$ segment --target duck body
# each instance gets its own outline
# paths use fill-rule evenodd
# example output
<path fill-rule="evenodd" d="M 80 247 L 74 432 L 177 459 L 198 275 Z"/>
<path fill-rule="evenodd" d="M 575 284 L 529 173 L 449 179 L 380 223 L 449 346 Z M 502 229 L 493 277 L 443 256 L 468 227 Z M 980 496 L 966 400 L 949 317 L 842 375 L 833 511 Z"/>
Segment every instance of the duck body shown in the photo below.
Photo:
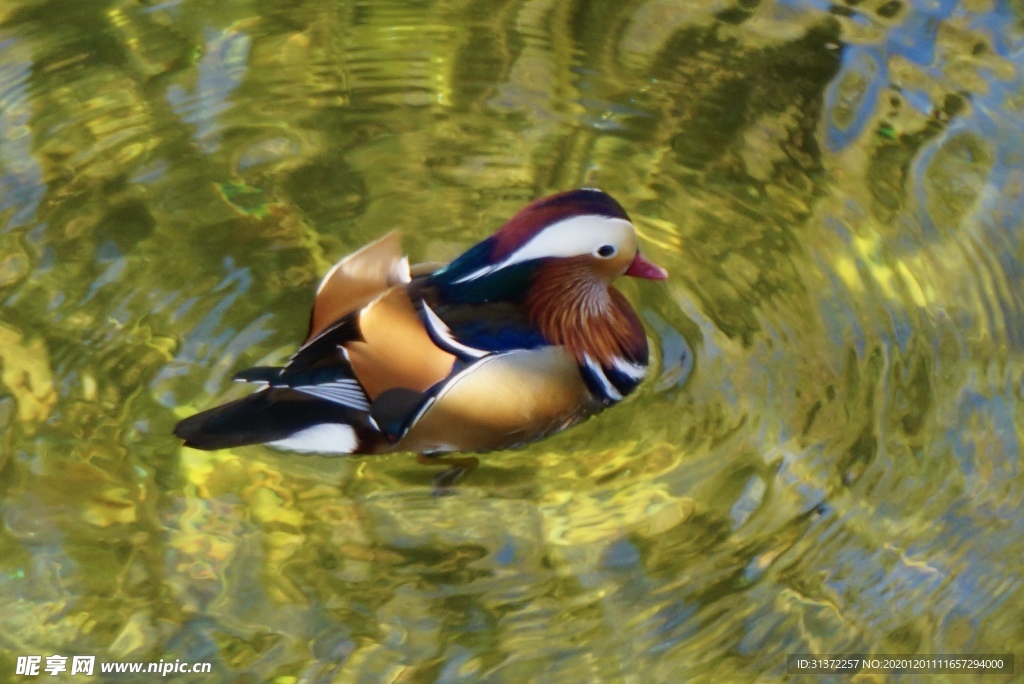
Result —
<path fill-rule="evenodd" d="M 459 451 L 480 452 L 519 446 L 572 426 L 621 400 L 639 385 L 646 373 L 649 352 L 643 327 L 626 298 L 609 285 L 619 274 L 662 280 L 666 273 L 639 255 L 634 229 L 620 205 L 603 192 L 584 188 L 544 198 L 524 208 L 497 232 L 447 265 L 410 266 L 402 254 L 398 235 L 392 232 L 337 263 L 318 287 L 306 341 L 283 368 L 258 367 L 239 373 L 235 379 L 261 385 L 254 394 L 184 419 L 174 429 L 189 447 L 213 449 L 260 443 L 295 451 L 328 454 L 367 454 L 406 451 L 430 454 Z"/>

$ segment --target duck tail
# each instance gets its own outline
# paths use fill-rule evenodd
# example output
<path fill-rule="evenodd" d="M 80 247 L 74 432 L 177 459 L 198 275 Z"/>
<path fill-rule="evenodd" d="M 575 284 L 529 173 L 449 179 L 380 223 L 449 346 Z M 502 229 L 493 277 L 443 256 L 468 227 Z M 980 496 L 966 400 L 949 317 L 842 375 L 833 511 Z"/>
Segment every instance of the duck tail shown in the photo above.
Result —
<path fill-rule="evenodd" d="M 374 453 L 388 440 L 371 426 L 368 413 L 321 399 L 287 388 L 265 388 L 247 397 L 202 412 L 182 420 L 174 427 L 174 434 L 184 440 L 185 446 L 203 450 L 212 450 L 258 444 L 294 451 L 330 455 Z"/>

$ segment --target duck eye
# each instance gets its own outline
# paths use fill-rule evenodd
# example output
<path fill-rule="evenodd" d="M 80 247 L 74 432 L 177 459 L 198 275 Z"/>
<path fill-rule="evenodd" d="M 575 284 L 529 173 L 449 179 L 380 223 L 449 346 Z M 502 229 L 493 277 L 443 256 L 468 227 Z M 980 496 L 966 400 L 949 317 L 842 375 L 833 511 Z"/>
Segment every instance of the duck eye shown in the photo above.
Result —
<path fill-rule="evenodd" d="M 599 247 L 596 251 L 597 255 L 602 258 L 610 258 L 616 254 L 616 248 L 612 245 L 605 244 Z"/>

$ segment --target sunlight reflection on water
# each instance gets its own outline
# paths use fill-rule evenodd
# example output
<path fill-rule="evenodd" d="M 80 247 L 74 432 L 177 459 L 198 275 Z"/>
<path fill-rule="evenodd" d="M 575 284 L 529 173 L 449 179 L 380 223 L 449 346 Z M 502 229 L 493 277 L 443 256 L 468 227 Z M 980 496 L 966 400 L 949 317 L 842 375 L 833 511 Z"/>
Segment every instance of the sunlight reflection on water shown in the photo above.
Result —
<path fill-rule="evenodd" d="M 0 551 L 0 672 L 28 653 L 95 654 L 104 660 L 207 660 L 218 677 L 268 681 L 722 681 L 784 678 L 786 653 L 1006 653 L 1020 647 L 1022 501 L 1020 425 L 1022 313 L 1020 249 L 1024 186 L 1020 8 L 998 0 L 688 3 L 671 0 L 562 4 L 541 0 L 494 3 L 273 3 L 257 12 L 246 1 L 96 4 L 54 1 L 0 6 L 0 369 Z M 673 274 L 665 286 L 623 284 L 652 335 L 658 363 L 638 396 L 588 424 L 519 452 L 491 454 L 451 498 L 431 497 L 430 475 L 406 457 L 334 460 L 283 455 L 256 448 L 208 453 L 182 449 L 169 431 L 176 419 L 235 393 L 227 379 L 240 368 L 284 360 L 305 328 L 311 291 L 333 260 L 395 227 L 417 259 L 448 259 L 540 193 L 580 185 L 598 185 L 619 198 L 635 219 L 647 253 Z"/>

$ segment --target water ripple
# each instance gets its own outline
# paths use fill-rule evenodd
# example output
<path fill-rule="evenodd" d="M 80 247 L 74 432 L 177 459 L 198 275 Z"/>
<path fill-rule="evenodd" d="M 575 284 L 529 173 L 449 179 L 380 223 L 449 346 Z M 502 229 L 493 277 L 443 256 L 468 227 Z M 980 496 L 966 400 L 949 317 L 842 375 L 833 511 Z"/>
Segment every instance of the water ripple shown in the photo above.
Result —
<path fill-rule="evenodd" d="M 1022 493 L 1020 402 L 1024 391 L 1022 274 L 1024 58 L 1017 9 L 1010 3 L 949 0 L 569 3 L 511 0 L 479 6 L 445 2 L 342 2 L 210 3 L 47 1 L 0 8 L 0 297 L 1 557 L 0 639 L 17 653 L 93 650 L 112 658 L 210 660 L 219 679 L 330 681 L 749 681 L 786 678 L 784 653 L 1014 651 L 1020 644 Z M 256 447 L 207 453 L 182 448 L 169 432 L 176 418 L 241 389 L 228 381 L 240 367 L 282 361 L 301 335 L 314 283 L 335 259 L 391 228 L 401 228 L 414 258 L 449 259 L 539 193 L 581 184 L 602 186 L 622 201 L 636 221 L 645 253 L 671 270 L 667 284 L 621 283 L 643 317 L 655 352 L 650 381 L 613 411 L 525 450 L 491 455 L 450 497 L 433 497 L 429 473 L 404 456 L 355 459 L 298 458 Z"/>
<path fill-rule="evenodd" d="M 30 223 L 44 196 L 41 167 L 31 153 L 32 143 L 29 126 L 31 111 L 30 79 L 33 61 L 16 39 L 6 38 L 0 32 L 0 217 L 8 214 L 2 232 Z"/>

